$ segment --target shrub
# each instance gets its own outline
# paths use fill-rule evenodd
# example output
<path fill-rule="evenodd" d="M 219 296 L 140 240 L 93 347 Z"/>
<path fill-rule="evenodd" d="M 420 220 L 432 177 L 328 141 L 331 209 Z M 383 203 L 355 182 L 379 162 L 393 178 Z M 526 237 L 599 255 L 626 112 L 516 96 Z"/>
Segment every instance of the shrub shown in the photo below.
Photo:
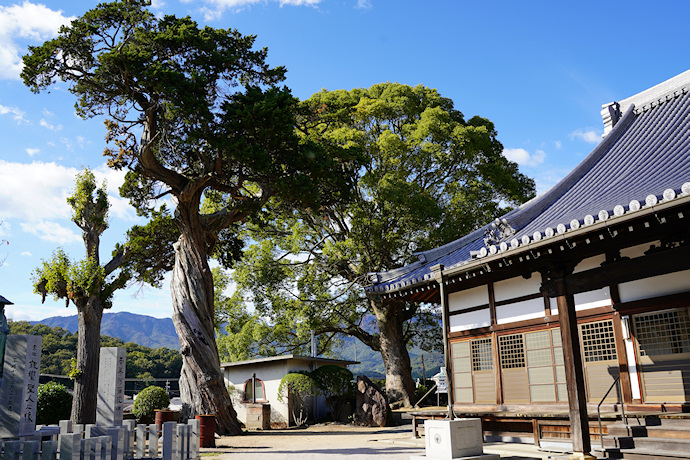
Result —
<path fill-rule="evenodd" d="M 308 398 L 315 395 L 316 386 L 314 381 L 310 375 L 301 372 L 299 373 L 289 373 L 282 378 L 278 388 L 278 400 L 284 402 L 286 397 L 289 405 L 289 410 L 294 422 L 297 426 L 301 426 L 305 425 L 308 415 Z"/>
<path fill-rule="evenodd" d="M 325 398 L 330 409 L 334 421 L 341 420 L 345 414 L 342 413 L 345 410 L 347 403 L 354 399 L 354 392 L 355 388 L 353 375 L 348 369 L 333 365 L 326 365 L 316 369 L 310 374 L 316 383 L 319 391 Z"/>
<path fill-rule="evenodd" d="M 72 395 L 64 385 L 54 382 L 49 382 L 38 386 L 36 423 L 43 425 L 57 424 L 62 420 L 68 420 L 70 417 L 72 402 Z"/>
<path fill-rule="evenodd" d="M 149 386 L 141 391 L 137 396 L 133 404 L 132 413 L 139 419 L 149 423 L 153 422 L 155 410 L 167 408 L 169 404 L 169 396 L 163 388 L 156 386 Z"/>

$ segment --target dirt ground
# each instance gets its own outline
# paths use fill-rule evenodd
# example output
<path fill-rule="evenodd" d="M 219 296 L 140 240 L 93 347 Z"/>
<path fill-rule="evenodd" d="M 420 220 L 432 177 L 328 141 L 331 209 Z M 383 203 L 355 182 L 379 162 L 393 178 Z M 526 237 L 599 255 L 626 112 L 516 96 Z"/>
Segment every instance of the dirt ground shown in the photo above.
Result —
<path fill-rule="evenodd" d="M 216 439 L 216 448 L 202 448 L 202 460 L 226 460 L 241 459 L 272 460 L 287 459 L 291 460 L 332 459 L 364 460 L 368 459 L 409 460 L 411 455 L 424 455 L 424 438 L 413 439 L 410 425 L 381 428 L 358 427 L 353 425 L 335 424 L 321 424 L 302 429 L 256 431 L 237 437 L 221 437 Z M 547 458 L 547 454 L 536 452 L 533 446 L 519 446 L 499 443 L 485 445 L 485 453 L 497 453 L 506 459 Z"/>

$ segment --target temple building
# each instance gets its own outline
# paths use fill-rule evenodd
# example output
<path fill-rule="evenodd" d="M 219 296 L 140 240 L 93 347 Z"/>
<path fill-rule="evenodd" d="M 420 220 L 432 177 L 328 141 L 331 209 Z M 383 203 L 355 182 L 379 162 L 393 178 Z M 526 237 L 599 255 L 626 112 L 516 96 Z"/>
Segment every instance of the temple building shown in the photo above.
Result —
<path fill-rule="evenodd" d="M 623 410 L 640 424 L 663 425 L 668 417 L 663 415 L 690 411 L 690 70 L 639 94 L 603 107 L 604 139 L 581 163 L 552 189 L 472 233 L 441 247 L 417 254 L 420 261 L 390 272 L 370 274 L 369 295 L 440 304 L 445 316 L 452 409 L 459 415 L 481 415 L 485 432 L 507 433 L 543 444 L 553 441 L 572 441 L 572 451 L 586 457 L 592 450 L 592 440 L 599 442 L 597 407 L 606 415 L 602 434 L 609 434 L 609 447 L 623 456 L 627 448 L 660 452 L 675 449 L 670 442 L 656 447 L 633 435 L 622 415 Z M 690 438 L 690 425 L 686 430 L 675 438 Z M 621 434 L 613 429 L 622 425 L 627 431 Z M 655 439 L 651 427 L 646 437 Z"/>

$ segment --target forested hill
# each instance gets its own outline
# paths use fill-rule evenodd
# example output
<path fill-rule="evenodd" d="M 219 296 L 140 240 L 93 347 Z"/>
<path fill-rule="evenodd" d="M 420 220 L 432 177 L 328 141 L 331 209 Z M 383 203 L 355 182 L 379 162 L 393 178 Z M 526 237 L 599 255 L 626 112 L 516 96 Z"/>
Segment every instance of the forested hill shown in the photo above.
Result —
<path fill-rule="evenodd" d="M 126 312 L 119 312 L 115 313 L 104 313 L 101 325 L 101 335 L 122 339 L 123 342 L 132 342 L 150 348 L 159 348 L 163 347 L 175 350 L 180 350 L 180 343 L 171 318 L 158 318 Z M 53 327 L 59 327 L 75 334 L 78 328 L 78 316 L 74 315 L 65 317 L 59 316 L 31 322 L 33 324 L 41 324 Z"/>

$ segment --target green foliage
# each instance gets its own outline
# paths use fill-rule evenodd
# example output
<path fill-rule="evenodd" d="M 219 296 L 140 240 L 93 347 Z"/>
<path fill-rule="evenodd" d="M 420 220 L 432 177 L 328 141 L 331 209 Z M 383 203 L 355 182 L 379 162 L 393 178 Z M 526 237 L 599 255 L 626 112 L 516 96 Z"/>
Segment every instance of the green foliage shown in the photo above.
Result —
<path fill-rule="evenodd" d="M 377 352 L 381 351 L 382 343 L 391 344 L 389 352 L 399 354 L 395 361 L 403 363 L 407 344 L 417 344 L 428 350 L 440 348 L 439 311 L 429 305 L 397 300 L 384 302 L 366 297 L 364 289 L 370 282 L 367 274 L 392 270 L 417 261 L 417 252 L 437 247 L 461 237 L 534 195 L 534 182 L 520 173 L 516 165 L 505 158 L 493 124 L 480 116 L 467 119 L 454 106 L 453 101 L 422 85 L 413 87 L 394 83 L 381 83 L 366 89 L 323 91 L 300 103 L 297 127 L 302 139 L 321 142 L 363 154 L 363 165 L 354 174 L 355 190 L 353 201 L 306 210 L 287 210 L 278 200 L 264 213 L 253 219 L 246 235 L 248 246 L 241 261 L 235 264 L 233 278 L 238 285 L 237 296 L 254 305 L 257 313 L 270 324 L 273 343 L 289 343 L 294 351 L 308 348 L 310 330 L 319 333 L 319 352 L 327 352 L 337 334 L 353 335 Z M 379 321 L 375 328 L 367 328 L 363 319 L 373 314 Z"/>
<path fill-rule="evenodd" d="M 149 386 L 144 389 L 137 395 L 132 408 L 132 413 L 139 419 L 153 419 L 155 411 L 156 410 L 167 408 L 169 404 L 169 396 L 163 388 L 155 386 Z"/>
<path fill-rule="evenodd" d="M 333 416 L 334 420 L 340 420 L 342 413 L 346 406 L 347 402 L 354 399 L 355 384 L 353 374 L 346 368 L 333 365 L 324 365 L 314 370 L 310 375 L 316 384 L 320 394 L 324 396 Z"/>
<path fill-rule="evenodd" d="M 306 423 L 308 403 L 310 397 L 316 395 L 316 383 L 309 373 L 305 372 L 292 372 L 285 375 L 281 380 L 278 389 L 278 400 L 282 402 L 290 402 L 289 410 L 293 418 L 294 423 L 298 426 L 302 426 Z"/>
<path fill-rule="evenodd" d="M 75 380 L 79 379 L 82 375 L 83 374 L 83 370 L 78 368 L 77 363 L 77 359 L 73 357 L 70 361 L 70 369 L 68 374 L 67 375 L 71 380 Z"/>
<path fill-rule="evenodd" d="M 96 233 L 101 234 L 108 226 L 108 212 L 110 205 L 106 193 L 105 183 L 99 188 L 97 188 L 94 174 L 90 169 L 86 168 L 76 175 L 75 186 L 71 196 L 66 199 L 72 210 L 72 221 L 83 229 L 86 225 L 93 229 Z"/>
<path fill-rule="evenodd" d="M 24 321 L 8 321 L 11 334 L 25 334 L 42 336 L 41 374 L 68 375 L 74 367 L 77 348 L 78 335 L 58 327 L 51 327 L 41 324 L 33 325 Z M 152 349 L 130 342 L 126 343 L 119 339 L 105 336 L 101 336 L 101 347 L 121 347 L 127 350 L 126 378 L 145 378 L 149 375 L 154 378 L 179 378 L 182 365 L 182 358 L 178 351 L 165 348 Z"/>
<path fill-rule="evenodd" d="M 48 382 L 38 386 L 36 423 L 43 425 L 52 425 L 57 424 L 62 420 L 68 420 L 70 416 L 72 401 L 72 396 L 65 386 L 54 382 Z"/>

